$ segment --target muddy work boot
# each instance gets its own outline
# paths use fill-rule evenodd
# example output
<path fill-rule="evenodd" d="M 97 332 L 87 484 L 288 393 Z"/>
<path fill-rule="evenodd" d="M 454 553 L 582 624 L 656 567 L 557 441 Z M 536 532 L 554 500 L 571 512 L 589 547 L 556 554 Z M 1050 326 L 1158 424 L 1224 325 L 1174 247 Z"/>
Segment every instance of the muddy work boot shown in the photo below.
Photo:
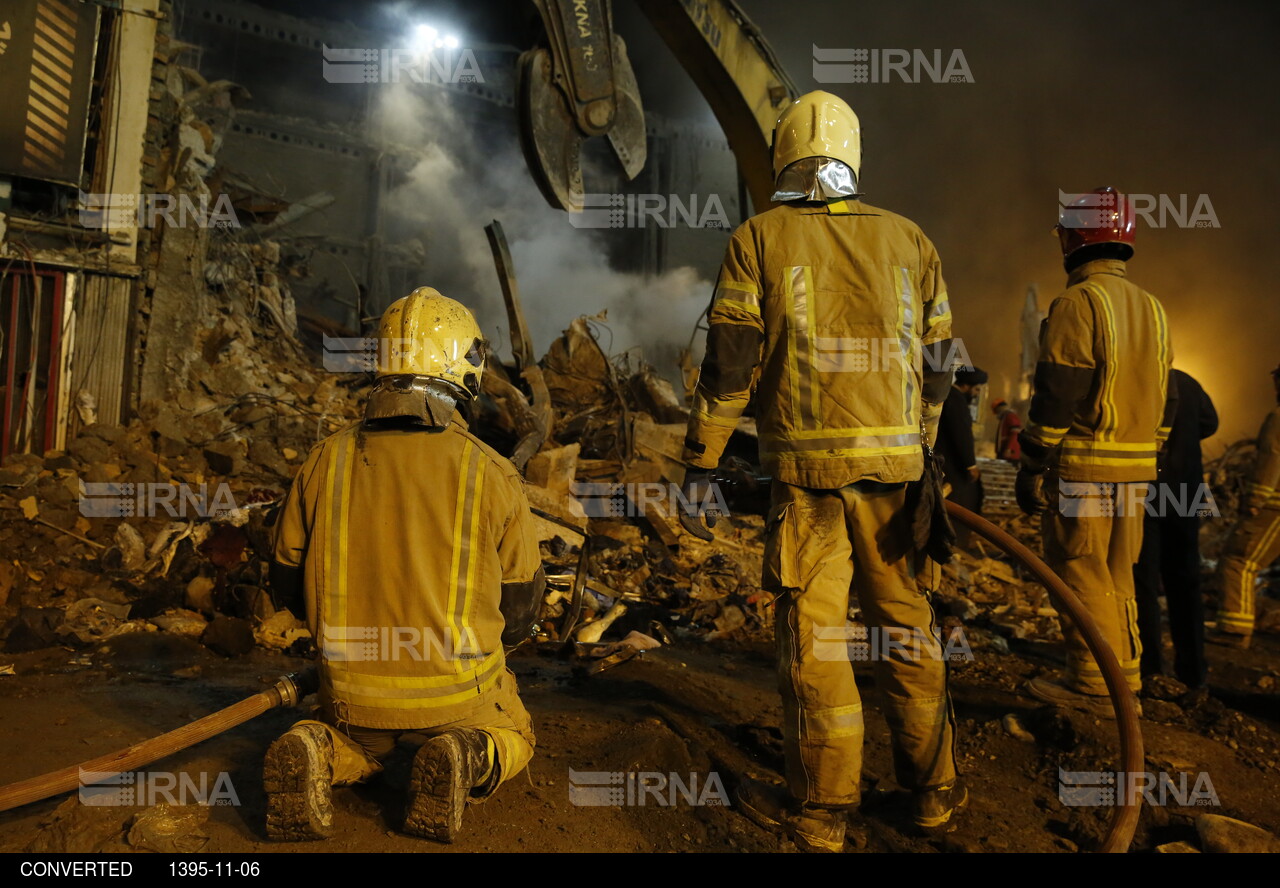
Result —
<path fill-rule="evenodd" d="M 957 813 L 968 804 L 968 792 L 963 782 L 958 780 L 947 785 L 917 790 L 912 793 L 912 814 L 915 825 L 922 830 L 928 832 L 945 830 Z"/>
<path fill-rule="evenodd" d="M 263 768 L 264 790 L 267 796 L 267 837 L 274 841 L 306 841 L 326 838 L 332 830 L 332 742 L 324 730 L 314 726 L 296 726 L 272 743 L 265 756 Z"/>
<path fill-rule="evenodd" d="M 800 851 L 833 853 L 843 851 L 847 824 L 845 811 L 800 804 L 783 789 L 744 777 L 736 792 L 736 806 L 742 814 L 762 828 L 790 838 Z"/>
<path fill-rule="evenodd" d="M 1115 712 L 1109 695 L 1096 695 L 1083 693 L 1051 680 L 1040 678 L 1035 678 L 1028 681 L 1024 687 L 1027 693 L 1037 699 L 1050 704 L 1074 709 L 1086 712 L 1101 718 L 1115 719 Z M 1139 718 L 1143 714 L 1140 702 L 1135 698 L 1134 702 Z"/>
<path fill-rule="evenodd" d="M 496 771 L 491 742 L 484 732 L 471 729 L 455 729 L 429 739 L 418 751 L 412 765 L 404 830 L 408 834 L 447 843 L 453 842 L 460 831 L 463 811 L 469 796 L 475 791 L 482 791 L 494 782 Z"/>

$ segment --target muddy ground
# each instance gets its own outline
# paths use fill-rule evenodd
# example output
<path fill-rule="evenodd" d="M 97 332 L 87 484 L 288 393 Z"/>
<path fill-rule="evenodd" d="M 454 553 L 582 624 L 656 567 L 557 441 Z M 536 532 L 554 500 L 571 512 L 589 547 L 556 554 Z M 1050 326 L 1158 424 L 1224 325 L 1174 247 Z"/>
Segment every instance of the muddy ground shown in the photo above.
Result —
<path fill-rule="evenodd" d="M 726 807 L 678 804 L 619 807 L 576 806 L 569 801 L 569 770 L 673 772 L 695 776 L 706 789 L 714 772 L 730 792 L 742 772 L 777 782 L 781 771 L 780 712 L 767 641 L 745 643 L 688 641 L 652 652 L 594 677 L 580 677 L 550 650 L 521 649 L 510 662 L 535 722 L 539 746 L 529 771 L 504 785 L 490 802 L 468 808 L 465 835 L 453 846 L 441 846 L 397 834 L 409 748 L 400 750 L 385 773 L 366 786 L 335 791 L 335 835 L 326 842 L 284 847 L 266 841 L 259 763 L 266 746 L 300 714 L 280 709 L 146 769 L 230 776 L 239 805 L 206 808 L 204 852 L 339 851 L 751 851 L 792 850 Z M 1050 644 L 1016 641 L 1010 654 L 984 650 L 952 670 L 961 764 L 972 791 L 972 804 L 952 833 L 931 837 L 912 834 L 904 795 L 892 782 L 887 733 L 869 667 L 858 664 L 858 682 L 868 702 L 863 808 L 852 816 L 848 851 L 1016 851 L 1063 852 L 1092 849 L 1103 831 L 1107 809 L 1065 806 L 1058 798 L 1058 769 L 1098 771 L 1117 767 L 1115 723 L 1044 708 L 1016 692 L 1023 679 L 1054 668 L 1061 654 Z M 306 663 L 259 649 L 240 659 L 224 659 L 192 641 L 163 633 L 119 636 L 87 655 L 58 648 L 10 656 L 17 674 L 0 679 L 0 784 L 27 778 L 127 746 L 230 704 Z M 1144 728 L 1148 771 L 1208 775 L 1220 805 L 1146 807 L 1134 845 L 1136 851 L 1179 840 L 1195 841 L 1194 816 L 1208 810 L 1280 831 L 1280 711 L 1276 691 L 1278 638 L 1263 636 L 1244 652 L 1211 647 L 1213 699 L 1196 703 L 1146 698 Z M 90 808 L 67 795 L 0 814 L 0 850 L 133 851 L 128 826 L 143 808 Z M 1002 722 L 1011 712 L 1036 741 L 1012 736 Z M 1160 696 L 1175 697 L 1179 688 L 1167 687 Z"/>

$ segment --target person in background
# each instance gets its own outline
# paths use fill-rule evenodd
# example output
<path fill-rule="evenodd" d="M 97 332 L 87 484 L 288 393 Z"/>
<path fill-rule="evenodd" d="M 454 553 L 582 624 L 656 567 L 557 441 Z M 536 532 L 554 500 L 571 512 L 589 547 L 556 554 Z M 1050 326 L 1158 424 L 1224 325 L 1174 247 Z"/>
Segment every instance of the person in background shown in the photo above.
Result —
<path fill-rule="evenodd" d="M 1016 464 L 1020 462 L 1021 454 L 1021 448 L 1018 439 L 1022 426 L 1019 416 L 1014 412 L 1005 399 L 997 399 L 992 406 L 992 410 L 996 417 L 998 422 L 995 440 L 997 458 Z"/>
<path fill-rule="evenodd" d="M 988 374 L 978 367 L 957 369 L 954 383 L 943 405 L 938 434 L 937 451 L 943 458 L 944 477 L 950 489 L 948 499 L 977 514 L 981 514 L 984 496 L 980 473 L 977 464 L 973 426 L 974 420 L 971 404 L 976 387 L 987 383 Z M 970 535 L 967 528 L 957 524 L 957 544 L 965 545 Z"/>
<path fill-rule="evenodd" d="M 1141 551 L 1134 573 L 1141 647 L 1140 670 L 1144 683 L 1152 676 L 1163 674 L 1160 593 L 1163 586 L 1174 650 L 1174 675 L 1191 690 L 1203 689 L 1207 678 L 1207 663 L 1204 650 L 1204 612 L 1200 580 L 1199 514 L 1176 508 L 1171 504 L 1193 505 L 1202 501 L 1195 493 L 1203 482 L 1201 441 L 1217 432 L 1218 417 L 1213 403 L 1196 379 L 1176 368 L 1171 372 L 1176 384 L 1179 400 L 1158 471 L 1157 491 L 1145 516 Z"/>
<path fill-rule="evenodd" d="M 1265 419 L 1257 439 L 1257 455 L 1247 495 L 1238 524 L 1233 529 L 1220 564 L 1219 585 L 1221 595 L 1216 630 L 1210 637 L 1212 642 L 1242 649 L 1249 647 L 1255 623 L 1256 583 L 1259 571 L 1280 557 L 1280 366 L 1271 372 L 1277 400 Z"/>

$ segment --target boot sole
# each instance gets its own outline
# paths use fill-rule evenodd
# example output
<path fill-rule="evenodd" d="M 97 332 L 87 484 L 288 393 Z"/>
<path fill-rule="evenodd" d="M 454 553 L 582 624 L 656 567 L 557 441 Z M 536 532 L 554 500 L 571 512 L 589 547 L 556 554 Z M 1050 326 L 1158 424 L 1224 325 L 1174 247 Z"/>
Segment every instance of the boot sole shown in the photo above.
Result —
<path fill-rule="evenodd" d="M 403 829 L 407 834 L 444 843 L 452 843 L 460 830 L 463 811 L 469 790 L 459 776 L 463 766 L 463 751 L 457 740 L 448 733 L 431 739 L 415 755 L 409 780 L 409 798 Z"/>
<path fill-rule="evenodd" d="M 267 795 L 267 837 L 274 841 L 312 841 L 328 837 L 332 829 L 332 793 L 327 778 L 321 776 L 323 769 L 312 748 L 299 738 L 287 735 L 272 743 L 264 760 L 263 775 L 264 789 Z"/>

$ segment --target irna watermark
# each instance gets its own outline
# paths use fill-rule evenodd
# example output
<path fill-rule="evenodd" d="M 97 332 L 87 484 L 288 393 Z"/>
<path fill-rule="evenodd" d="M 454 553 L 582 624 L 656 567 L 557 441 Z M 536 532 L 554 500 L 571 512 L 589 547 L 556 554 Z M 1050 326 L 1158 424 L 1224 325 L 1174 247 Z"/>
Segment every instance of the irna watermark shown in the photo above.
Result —
<path fill-rule="evenodd" d="M 975 659 L 962 627 L 956 627 L 944 636 L 919 627 L 879 627 L 850 623 L 839 626 L 814 626 L 812 647 L 815 659 L 825 661 L 871 662 L 880 661 L 923 661 L 970 662 Z"/>
<path fill-rule="evenodd" d="M 338 662 L 385 662 L 466 661 L 479 660 L 491 653 L 482 650 L 477 634 L 472 627 L 464 626 L 457 630 L 407 626 L 341 626 L 325 625 L 322 630 L 320 651 L 327 660 Z"/>
<path fill-rule="evenodd" d="M 1114 224 L 1114 212 L 1120 198 L 1128 202 L 1135 217 L 1141 218 L 1149 228 L 1221 228 L 1213 203 L 1207 194 L 1118 194 L 1106 192 L 1066 193 L 1059 190 L 1059 218 L 1064 226 L 1077 229 L 1092 228 L 1111 228 Z"/>
<path fill-rule="evenodd" d="M 229 486 L 224 482 L 213 487 L 212 495 L 208 483 L 196 485 L 166 482 L 81 482 L 78 505 L 81 516 L 93 518 L 137 517 L 155 517 L 163 515 L 174 518 L 211 518 L 225 516 L 238 508 Z"/>
<path fill-rule="evenodd" d="M 812 72 L 814 80 L 820 83 L 844 83 L 873 84 L 897 82 L 917 84 L 925 82 L 938 83 L 975 83 L 974 78 L 963 50 L 885 48 L 881 49 L 855 48 L 822 48 L 812 45 Z"/>
<path fill-rule="evenodd" d="M 681 804 L 694 807 L 726 806 L 730 804 L 728 793 L 718 773 L 714 772 L 704 775 L 649 771 L 630 772 L 616 771 L 578 771 L 569 769 L 569 801 L 576 806 L 639 806 L 674 807 Z"/>
<path fill-rule="evenodd" d="M 569 222 L 576 228 L 603 229 L 639 228 L 652 227 L 666 229 L 680 227 L 707 229 L 729 229 L 730 222 L 720 197 L 715 193 L 702 197 L 698 195 L 652 194 L 591 193 L 583 195 L 583 212 L 568 214 Z"/>
<path fill-rule="evenodd" d="M 215 196 L 160 193 L 148 194 L 78 193 L 78 222 L 87 229 L 116 229 L 134 227 L 145 229 L 156 228 L 162 220 L 171 228 L 241 228 L 229 195 L 222 193 Z"/>
<path fill-rule="evenodd" d="M 211 778 L 210 773 L 202 772 L 193 778 L 192 774 L 163 771 L 96 772 L 78 769 L 78 795 L 80 803 L 89 806 L 153 806 L 163 802 L 175 806 L 197 805 L 206 806 L 240 806 L 240 801 L 228 772 L 220 772 Z"/>
<path fill-rule="evenodd" d="M 322 75 L 326 82 L 337 84 L 431 83 L 435 84 L 484 83 L 485 79 L 472 49 L 459 46 L 455 44 L 428 47 L 368 48 L 336 48 L 324 46 L 322 56 Z"/>
<path fill-rule="evenodd" d="M 1075 807 L 1091 807 L 1114 806 L 1131 803 L 1140 797 L 1146 804 L 1157 807 L 1172 805 L 1185 806 L 1219 806 L 1220 802 L 1208 772 L 1188 773 L 1103 771 L 1099 772 L 1069 772 L 1059 768 L 1058 798 L 1065 805 Z"/>
<path fill-rule="evenodd" d="M 1124 483 L 1073 481 L 1059 479 L 1059 511 L 1065 517 L 1079 518 L 1122 517 L 1140 515 L 1155 517 L 1187 517 L 1218 518 L 1221 514 L 1209 486 L 1201 481 L 1199 485 L 1159 483 Z"/>
<path fill-rule="evenodd" d="M 722 517 L 730 514 L 720 485 L 714 481 L 700 487 L 692 495 L 676 484 L 663 482 L 614 483 L 606 482 L 574 482 L 570 484 L 570 492 L 582 506 L 586 516 L 596 518 L 626 518 L 643 517 L 653 511 L 673 517 L 683 514 L 694 517 L 707 512 L 715 512 Z"/>

